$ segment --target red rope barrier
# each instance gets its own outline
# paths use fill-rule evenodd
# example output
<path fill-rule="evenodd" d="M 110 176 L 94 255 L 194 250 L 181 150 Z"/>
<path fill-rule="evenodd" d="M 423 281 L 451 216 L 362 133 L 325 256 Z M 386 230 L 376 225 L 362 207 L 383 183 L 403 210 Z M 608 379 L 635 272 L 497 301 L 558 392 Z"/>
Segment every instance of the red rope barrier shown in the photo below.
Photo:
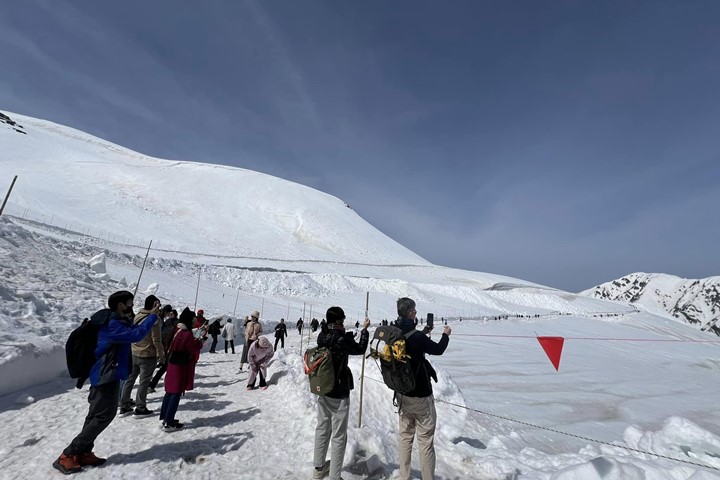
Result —
<path fill-rule="evenodd" d="M 630 338 L 617 338 L 595 337 L 562 337 L 566 340 L 585 340 L 608 341 L 650 342 L 663 342 L 686 343 L 720 343 L 720 339 L 716 340 L 701 340 L 665 339 Z M 516 338 L 537 339 L 537 336 L 521 335 L 504 335 L 482 334 L 469 334 L 453 333 L 453 336 L 487 337 L 496 338 Z"/>

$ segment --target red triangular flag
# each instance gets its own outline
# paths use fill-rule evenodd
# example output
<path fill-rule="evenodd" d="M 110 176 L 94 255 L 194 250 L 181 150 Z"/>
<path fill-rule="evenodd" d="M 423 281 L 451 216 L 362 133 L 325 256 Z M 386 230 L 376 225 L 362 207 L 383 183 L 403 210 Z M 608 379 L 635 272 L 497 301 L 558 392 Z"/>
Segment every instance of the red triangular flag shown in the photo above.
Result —
<path fill-rule="evenodd" d="M 558 372 L 559 370 L 559 365 L 564 343 L 564 337 L 550 337 L 544 336 L 542 337 L 538 336 L 537 339 L 551 362 Z"/>

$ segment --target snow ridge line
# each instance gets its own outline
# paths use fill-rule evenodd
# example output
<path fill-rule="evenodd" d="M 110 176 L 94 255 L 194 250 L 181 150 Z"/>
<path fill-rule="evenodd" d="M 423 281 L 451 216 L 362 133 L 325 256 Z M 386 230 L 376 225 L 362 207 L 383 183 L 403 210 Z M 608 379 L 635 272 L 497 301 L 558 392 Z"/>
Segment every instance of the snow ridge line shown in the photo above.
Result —
<path fill-rule="evenodd" d="M 437 398 L 435 398 L 435 402 L 446 404 L 453 407 L 512 422 L 538 429 L 547 431 L 599 444 L 605 445 L 622 449 L 637 453 L 645 454 L 664 459 L 687 464 L 703 468 L 720 471 L 720 468 L 715 467 L 708 465 L 668 456 L 617 444 L 595 439 L 580 435 L 574 434 L 512 418 L 460 405 Z M 383 384 L 385 382 L 366 376 L 364 377 L 368 379 Z"/>
<path fill-rule="evenodd" d="M 266 261 L 281 262 L 292 264 L 297 263 L 308 263 L 365 266 L 371 267 L 398 268 L 412 267 L 413 268 L 435 268 L 437 265 L 429 264 L 380 264 L 331 260 L 305 259 L 286 259 L 245 255 L 235 255 L 207 252 L 197 252 L 160 248 L 150 248 L 151 251 L 166 253 L 173 253 L 213 259 L 240 259 Z M 63 228 L 52 223 L 48 223 L 42 220 L 37 220 L 6 213 L 5 216 L 10 217 L 18 223 L 34 224 L 36 226 L 41 226 L 47 229 L 58 229 L 62 230 L 68 234 L 78 236 L 80 242 L 93 245 L 89 242 L 93 240 L 96 246 L 111 244 L 128 247 L 146 249 L 147 245 L 118 242 L 86 233 L 76 231 L 69 228 Z"/>

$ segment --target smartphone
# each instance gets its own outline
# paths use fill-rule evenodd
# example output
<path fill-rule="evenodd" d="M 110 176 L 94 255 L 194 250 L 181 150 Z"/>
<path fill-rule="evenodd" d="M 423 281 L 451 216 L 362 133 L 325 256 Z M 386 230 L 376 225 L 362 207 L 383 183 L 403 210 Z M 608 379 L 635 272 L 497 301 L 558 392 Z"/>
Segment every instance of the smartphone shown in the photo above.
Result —
<path fill-rule="evenodd" d="M 431 328 L 435 327 L 434 326 L 434 314 L 432 313 L 428 313 L 427 316 L 427 326 Z"/>

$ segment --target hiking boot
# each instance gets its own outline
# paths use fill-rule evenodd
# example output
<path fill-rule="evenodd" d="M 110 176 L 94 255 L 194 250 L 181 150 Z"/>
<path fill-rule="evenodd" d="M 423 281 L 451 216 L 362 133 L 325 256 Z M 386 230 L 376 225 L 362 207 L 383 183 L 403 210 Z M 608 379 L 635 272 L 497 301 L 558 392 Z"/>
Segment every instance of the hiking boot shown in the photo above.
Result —
<path fill-rule="evenodd" d="M 268 388 L 268 386 L 261 386 L 260 389 L 263 390 L 267 390 Z"/>
<path fill-rule="evenodd" d="M 164 423 L 162 429 L 163 431 L 168 432 L 174 432 L 180 430 L 185 426 L 179 422 L 175 422 L 173 423 Z"/>
<path fill-rule="evenodd" d="M 122 406 L 124 407 L 120 407 L 118 414 L 119 417 L 125 417 L 133 413 L 134 410 L 133 407 L 127 406 Z"/>
<path fill-rule="evenodd" d="M 148 392 L 151 393 L 155 393 L 156 391 L 157 390 L 153 387 L 148 387 Z"/>
<path fill-rule="evenodd" d="M 65 455 L 64 453 L 53 463 L 53 467 L 60 471 L 61 473 L 66 474 L 70 474 L 78 472 L 82 470 L 82 466 L 78 461 L 78 455 Z"/>
<path fill-rule="evenodd" d="M 247 386 L 244 388 L 248 391 L 250 391 L 254 389 L 254 387 L 252 386 Z"/>
<path fill-rule="evenodd" d="M 155 413 L 153 411 L 148 409 L 145 407 L 136 407 L 134 411 L 134 417 L 139 418 L 144 417 L 151 416 Z"/>
<path fill-rule="evenodd" d="M 313 479 L 316 480 L 322 479 L 329 475 L 330 461 L 326 461 L 322 467 L 315 467 L 313 471 Z"/>
<path fill-rule="evenodd" d="M 107 459 L 98 457 L 92 452 L 86 452 L 78 455 L 78 463 L 82 466 L 98 466 L 106 463 Z"/>

